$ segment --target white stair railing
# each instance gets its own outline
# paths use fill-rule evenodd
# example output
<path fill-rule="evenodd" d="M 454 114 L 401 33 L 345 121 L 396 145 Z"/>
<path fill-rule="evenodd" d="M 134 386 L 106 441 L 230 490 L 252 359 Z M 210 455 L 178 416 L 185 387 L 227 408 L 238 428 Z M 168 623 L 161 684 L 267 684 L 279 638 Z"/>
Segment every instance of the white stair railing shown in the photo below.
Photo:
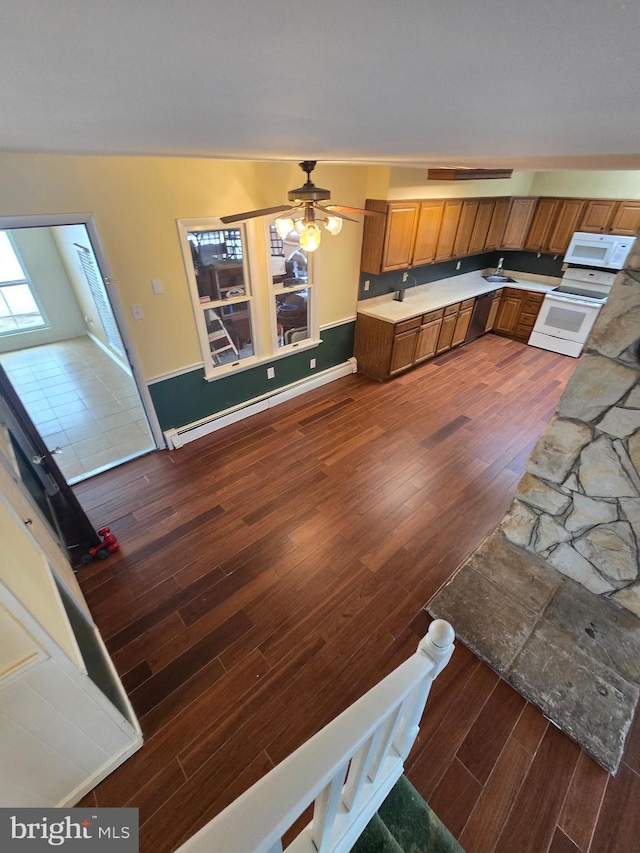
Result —
<path fill-rule="evenodd" d="M 310 804 L 314 803 L 313 821 L 286 847 L 287 853 L 347 853 L 353 845 L 403 772 L 404 762 L 419 732 L 419 725 L 433 680 L 448 662 L 453 651 L 454 631 L 446 621 L 436 619 L 430 626 L 427 636 L 420 642 L 416 653 L 244 793 L 184 844 L 176 853 L 283 853 L 282 837 Z"/>

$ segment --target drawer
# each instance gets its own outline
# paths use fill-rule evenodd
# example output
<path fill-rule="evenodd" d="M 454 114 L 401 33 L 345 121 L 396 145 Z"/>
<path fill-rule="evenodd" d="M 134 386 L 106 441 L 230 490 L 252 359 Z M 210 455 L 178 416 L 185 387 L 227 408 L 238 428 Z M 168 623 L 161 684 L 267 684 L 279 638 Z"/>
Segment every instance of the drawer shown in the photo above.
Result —
<path fill-rule="evenodd" d="M 504 288 L 504 295 L 507 297 L 523 298 L 526 292 L 520 289 L 510 288 Z"/>
<path fill-rule="evenodd" d="M 444 316 L 449 316 L 447 315 L 455 314 L 459 311 L 460 307 L 460 303 L 456 303 L 445 307 L 444 312 Z"/>
<path fill-rule="evenodd" d="M 503 289 L 498 289 L 500 290 L 495 291 L 494 296 L 496 299 L 501 297 L 503 293 Z"/>
<path fill-rule="evenodd" d="M 535 292 L 527 291 L 525 295 L 526 301 L 532 303 L 541 304 L 544 298 L 544 294 Z"/>
<path fill-rule="evenodd" d="M 527 341 L 530 336 L 533 328 L 519 324 L 516 328 L 514 335 L 515 338 L 525 341 Z"/>
<path fill-rule="evenodd" d="M 463 301 L 460 304 L 461 309 L 465 309 L 473 306 L 475 302 L 475 298 L 471 298 Z"/>
<path fill-rule="evenodd" d="M 421 325 L 422 318 L 420 316 L 418 317 L 395 324 L 394 334 L 398 335 L 411 330 L 417 328 Z"/>
<path fill-rule="evenodd" d="M 444 313 L 444 309 L 441 309 L 424 314 L 422 318 L 422 324 L 429 323 L 438 319 L 442 318 Z"/>
<path fill-rule="evenodd" d="M 533 303 L 526 301 L 523 306 L 522 312 L 527 314 L 531 314 L 535 316 L 539 313 L 541 306 L 542 305 L 537 303 Z"/>
<path fill-rule="evenodd" d="M 518 325 L 530 328 L 534 328 L 533 327 L 537 318 L 537 314 L 530 314 L 522 313 L 518 320 Z"/>

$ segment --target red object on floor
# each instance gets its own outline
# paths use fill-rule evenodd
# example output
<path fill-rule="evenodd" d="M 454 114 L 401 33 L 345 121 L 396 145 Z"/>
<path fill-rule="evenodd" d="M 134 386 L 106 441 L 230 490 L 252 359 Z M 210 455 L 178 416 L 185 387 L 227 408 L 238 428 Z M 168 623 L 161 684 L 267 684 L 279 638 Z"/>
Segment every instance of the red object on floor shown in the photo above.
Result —
<path fill-rule="evenodd" d="M 115 535 L 111 531 L 109 527 L 102 527 L 97 532 L 103 540 L 100 544 L 89 549 L 88 556 L 91 560 L 98 558 L 105 559 L 109 554 L 114 553 L 119 550 L 119 544 Z"/>

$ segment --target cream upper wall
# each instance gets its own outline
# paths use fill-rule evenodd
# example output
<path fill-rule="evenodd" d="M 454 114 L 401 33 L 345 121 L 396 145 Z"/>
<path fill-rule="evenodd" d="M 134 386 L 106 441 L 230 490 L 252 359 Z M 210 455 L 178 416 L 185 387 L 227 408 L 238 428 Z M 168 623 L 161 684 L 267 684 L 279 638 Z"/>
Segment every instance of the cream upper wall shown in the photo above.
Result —
<path fill-rule="evenodd" d="M 579 171 L 539 172 L 534 173 L 531 189 L 531 195 L 553 195 L 573 197 L 640 199 L 640 171 L 601 171 L 595 172 Z"/>
<path fill-rule="evenodd" d="M 88 157 L 15 153 L 0 155 L 0 216 L 92 212 L 105 250 L 111 276 L 116 280 L 127 323 L 144 373 L 148 379 L 197 363 L 201 358 L 175 220 L 217 216 L 285 202 L 287 190 L 301 185 L 305 178 L 296 163 L 266 163 L 183 158 Z M 320 324 L 328 324 L 356 314 L 362 224 L 346 223 L 341 234 L 334 238 L 327 234 L 318 253 L 318 280 L 321 288 Z M 333 201 L 362 207 L 367 194 L 367 167 L 320 164 L 313 176 L 318 185 L 331 188 Z M 141 321 L 132 321 L 129 306 L 139 302 L 146 317 Z M 151 279 L 161 279 L 164 293 L 158 296 L 152 294 Z"/>
<path fill-rule="evenodd" d="M 512 195 L 530 195 L 534 172 L 514 172 L 511 178 L 469 181 L 427 181 L 427 169 L 394 167 L 390 169 L 388 194 L 377 197 L 391 200 L 441 198 L 455 198 Z"/>
<path fill-rule="evenodd" d="M 431 198 L 451 198 L 508 195 L 558 196 L 563 197 L 612 198 L 640 199 L 640 171 L 558 171 L 536 172 L 515 171 L 510 179 L 470 181 L 426 181 L 427 170 L 397 167 L 390 170 L 387 191 L 379 184 L 382 194 L 367 196 L 374 198 L 387 198 L 391 200 Z"/>

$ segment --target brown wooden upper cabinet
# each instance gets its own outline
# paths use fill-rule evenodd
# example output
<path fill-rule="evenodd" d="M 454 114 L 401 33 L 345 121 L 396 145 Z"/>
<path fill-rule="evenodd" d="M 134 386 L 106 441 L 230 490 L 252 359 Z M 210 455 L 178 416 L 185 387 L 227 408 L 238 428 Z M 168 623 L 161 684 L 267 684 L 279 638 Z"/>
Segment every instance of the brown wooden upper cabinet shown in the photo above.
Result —
<path fill-rule="evenodd" d="M 435 257 L 435 261 L 438 262 L 450 259 L 454 256 L 454 248 L 457 232 L 461 217 L 463 205 L 463 201 L 458 199 L 445 201 L 441 228 Z"/>
<path fill-rule="evenodd" d="M 502 240 L 505 229 L 510 207 L 511 201 L 510 197 L 500 197 L 496 199 L 492 215 L 488 233 L 484 248 L 484 251 L 489 251 L 498 250 L 502 245 Z"/>
<path fill-rule="evenodd" d="M 544 197 L 505 197 L 496 198 L 438 199 L 401 201 L 367 200 L 365 207 L 387 215 L 365 218 L 363 236 L 361 270 L 374 275 L 496 250 L 523 250 L 564 255 L 574 232 L 612 233 L 635 237 L 640 227 L 640 200 L 620 200 Z"/>
<path fill-rule="evenodd" d="M 635 237 L 640 229 L 640 201 L 620 201 L 614 212 L 613 218 L 609 227 L 609 232 L 616 234 Z"/>
<path fill-rule="evenodd" d="M 453 257 L 462 257 L 468 255 L 472 235 L 479 207 L 479 199 L 473 199 L 471 200 L 465 200 L 463 204 L 453 249 Z"/>
<path fill-rule="evenodd" d="M 581 225 L 584 220 L 584 214 L 586 202 L 582 199 L 542 197 L 537 200 L 535 209 L 524 245 L 525 250 L 539 252 L 555 254 L 565 254 L 573 232 L 581 229 Z"/>
<path fill-rule="evenodd" d="M 616 200 L 597 199 L 593 199 L 586 202 L 578 230 L 582 232 L 603 233 L 608 232 L 610 223 L 613 217 L 614 211 L 617 205 Z"/>
<path fill-rule="evenodd" d="M 444 200 L 427 200 L 420 203 L 419 216 L 413 256 L 413 265 L 417 266 L 432 263 L 435 259 L 438 240 L 442 223 L 444 208 Z"/>
<path fill-rule="evenodd" d="M 477 211 L 469 245 L 468 246 L 468 254 L 472 255 L 480 253 L 484 251 L 488 240 L 489 231 L 496 204 L 496 198 L 479 199 Z"/>
<path fill-rule="evenodd" d="M 552 227 L 554 224 L 557 216 L 560 203 L 560 199 L 543 197 L 538 199 L 524 247 L 526 251 L 542 252 L 546 251 Z"/>
<path fill-rule="evenodd" d="M 518 250 L 523 248 L 537 201 L 536 197 L 515 197 L 512 200 L 504 233 L 501 244 L 501 248 L 511 250 Z"/>
<path fill-rule="evenodd" d="M 584 199 L 568 199 L 566 198 L 561 200 L 557 216 L 550 235 L 546 251 L 552 254 L 560 254 L 564 255 L 567 249 L 573 233 L 577 231 L 585 204 Z"/>
<path fill-rule="evenodd" d="M 640 201 L 621 201 L 609 199 L 593 199 L 587 200 L 579 226 L 577 230 L 586 232 L 601 233 L 612 233 L 627 236 L 635 236 L 640 228 Z"/>
<path fill-rule="evenodd" d="M 411 265 L 419 211 L 419 203 L 415 202 L 408 203 L 389 203 L 387 217 L 387 224 L 383 254 L 382 271 L 388 271 L 404 269 Z"/>

